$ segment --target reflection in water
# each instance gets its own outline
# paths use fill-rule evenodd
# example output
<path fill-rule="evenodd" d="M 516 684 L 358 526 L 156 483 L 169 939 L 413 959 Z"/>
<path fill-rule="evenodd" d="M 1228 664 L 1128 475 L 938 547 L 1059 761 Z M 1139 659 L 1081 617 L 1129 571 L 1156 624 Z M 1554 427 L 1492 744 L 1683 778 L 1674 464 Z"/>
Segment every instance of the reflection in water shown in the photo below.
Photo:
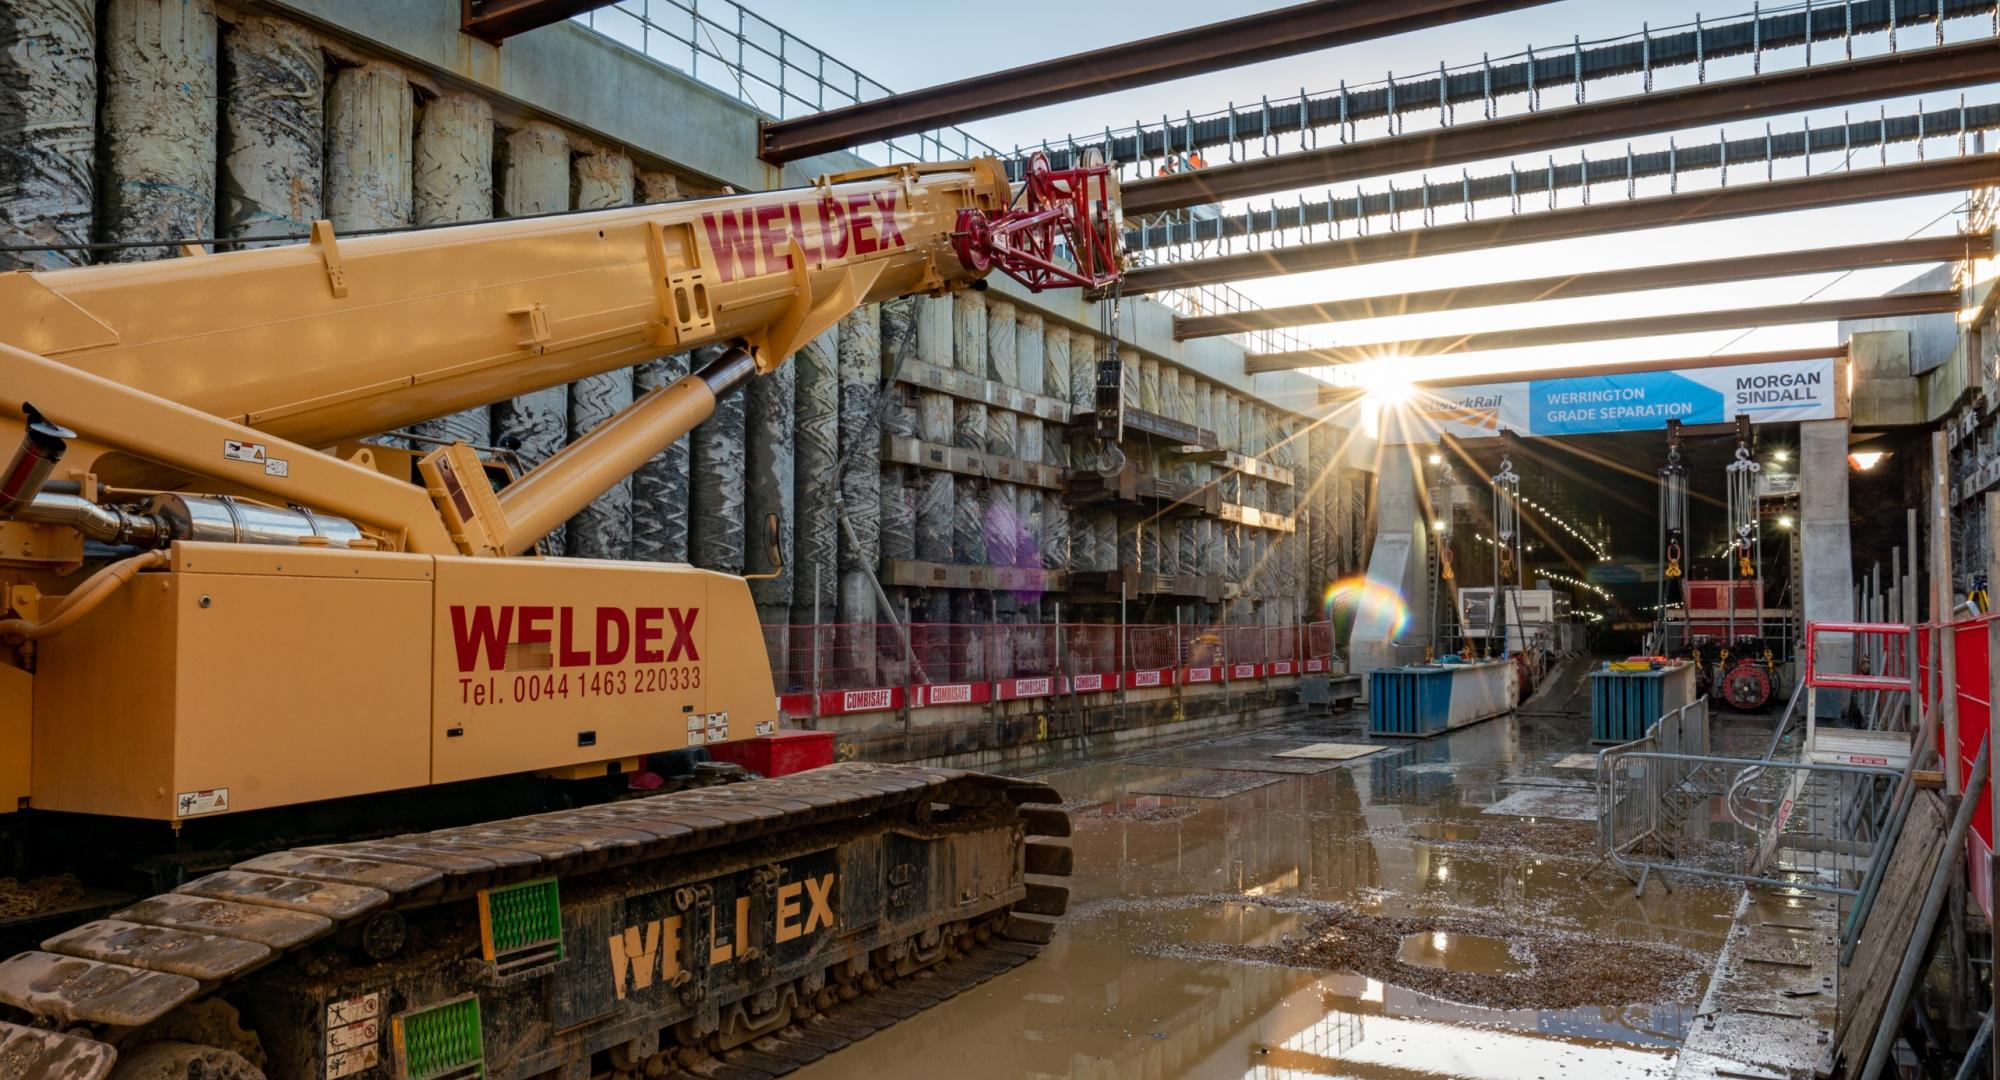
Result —
<path fill-rule="evenodd" d="M 1406 935 L 1397 956 L 1399 962 L 1448 971 L 1505 976 L 1521 975 L 1531 970 L 1532 964 L 1512 955 L 1509 944 L 1498 938 L 1475 934 L 1431 931 Z"/>
<path fill-rule="evenodd" d="M 1582 723 L 1528 728 L 1510 718 L 1221 799 L 1166 799 L 1132 793 L 1188 770 L 1112 763 L 1091 764 L 1047 775 L 1075 808 L 1076 878 L 1065 928 L 1039 959 L 794 1074 L 802 1080 L 1058 1077 L 1092 1080 L 1335 1077 L 1618 1077 L 1660 1073 L 1689 1024 L 1695 1006 L 1670 1002 L 1617 1002 L 1563 1010 L 1491 1009 L 1458 1004 L 1348 972 L 1307 970 L 1175 954 L 1175 943 L 1278 944 L 1302 935 L 1312 916 L 1283 909 L 1289 901 L 1327 901 L 1384 917 L 1478 916 L 1547 932 L 1692 948 L 1712 958 L 1730 921 L 1731 892 L 1682 886 L 1637 898 L 1614 874 L 1583 879 L 1589 860 L 1479 839 L 1480 811 L 1506 794 L 1499 782 L 1587 744 Z M 1519 974 L 1533 958 L 1511 956 L 1505 939 L 1449 934 L 1403 944 L 1405 961 Z M 1355 740 L 1362 721 L 1346 717 L 1262 730 L 1198 747 L 1189 757 L 1248 758 L 1308 741 Z"/>

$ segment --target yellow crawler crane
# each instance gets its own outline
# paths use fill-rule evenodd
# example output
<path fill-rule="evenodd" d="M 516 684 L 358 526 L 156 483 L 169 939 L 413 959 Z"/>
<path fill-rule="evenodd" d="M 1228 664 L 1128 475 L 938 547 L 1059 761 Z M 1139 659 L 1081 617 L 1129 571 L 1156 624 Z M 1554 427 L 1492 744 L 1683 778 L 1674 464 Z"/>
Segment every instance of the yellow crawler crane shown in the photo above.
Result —
<path fill-rule="evenodd" d="M 176 888 L 57 932 L 0 964 L 0 1077 L 327 1079 L 778 1075 L 1022 961 L 1046 940 L 1066 898 L 1068 820 L 1047 785 L 948 770 L 854 764 L 642 797 L 612 797 L 510 818 L 477 800 L 495 778 L 617 777 L 651 755 L 775 730 L 773 686 L 746 582 L 688 566 L 533 557 L 536 541 L 708 416 L 717 398 L 776 366 L 859 304 L 971 287 L 996 266 L 1034 287 L 1106 285 L 1118 275 L 1116 187 L 1102 167 L 1054 174 L 1039 160 L 1016 190 L 993 160 L 877 169 L 828 177 L 809 188 L 357 238 L 317 223 L 307 244 L 0 278 L 0 447 L 18 447 L 0 475 L 0 802 L 3 824 L 59 869 L 115 837 L 201 837 L 239 855 L 191 873 Z M 729 348 L 700 371 L 654 391 L 522 476 L 461 443 L 419 453 L 361 440 L 407 424 L 712 343 Z M 472 791 L 475 810 L 438 832 L 398 832 L 405 810 Z M 367 826 L 292 848 L 309 821 L 356 819 Z"/>

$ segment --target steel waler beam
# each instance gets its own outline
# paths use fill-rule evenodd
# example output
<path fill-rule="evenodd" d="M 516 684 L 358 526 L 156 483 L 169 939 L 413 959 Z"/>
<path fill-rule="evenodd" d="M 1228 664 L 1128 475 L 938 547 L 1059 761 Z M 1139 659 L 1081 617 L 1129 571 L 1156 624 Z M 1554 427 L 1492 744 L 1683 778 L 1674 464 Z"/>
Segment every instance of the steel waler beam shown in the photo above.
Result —
<path fill-rule="evenodd" d="M 1987 153 L 1920 163 L 1761 183 L 1749 186 L 1629 200 L 1283 247 L 1139 268 L 1126 274 L 1124 289 L 1126 295 L 1574 237 L 1810 209 L 1975 188 L 2000 180 L 2000 153 Z"/>
<path fill-rule="evenodd" d="M 1245 357 L 1246 374 L 1346 364 L 1386 358 L 1429 356 L 1732 329 L 1852 319 L 1899 317 L 1957 312 L 1963 299 L 1956 289 L 1851 299 L 1745 308 L 1586 323 L 1566 324 L 1268 354 L 1255 354 Z"/>
<path fill-rule="evenodd" d="M 1318 0 L 992 73 L 787 120 L 769 121 L 762 124 L 760 157 L 774 164 L 867 143 L 969 121 L 1265 61 L 1543 4 L 1551 0 L 1399 0 L 1394 4 L 1370 0 Z"/>
<path fill-rule="evenodd" d="M 1367 177 L 1512 156 L 1528 151 L 1674 130 L 1694 125 L 1959 88 L 1991 81 L 2000 62 L 2000 46 L 1990 37 L 1972 42 L 1653 92 L 1613 100 L 1270 157 L 1128 182 L 1122 186 L 1122 206 L 1129 217 L 1261 194 L 1316 187 Z"/>
<path fill-rule="evenodd" d="M 616 0 L 466 0 L 462 9 L 461 32 L 498 46 L 507 38 L 544 26 L 554 24 L 595 9 L 610 6 Z"/>
<path fill-rule="evenodd" d="M 1411 384 L 1416 392 L 1538 378 L 1582 378 L 1664 371 L 1680 371 L 1756 364 L 1797 362 L 1824 359 L 1847 359 L 1849 350 L 1844 346 L 1727 354 L 1640 361 L 1631 361 L 1473 374 L 1418 380 Z M 1368 387 L 1329 384 L 1318 391 L 1321 405 L 1336 405 L 1358 400 L 1368 394 Z"/>
<path fill-rule="evenodd" d="M 1451 287 L 1424 291 L 1339 299 L 1316 303 L 1174 319 L 1176 341 L 1260 330 L 1592 296 L 1813 273 L 1854 270 L 1992 256 L 1994 252 L 1992 235 L 1955 235 L 1735 257 Z"/>

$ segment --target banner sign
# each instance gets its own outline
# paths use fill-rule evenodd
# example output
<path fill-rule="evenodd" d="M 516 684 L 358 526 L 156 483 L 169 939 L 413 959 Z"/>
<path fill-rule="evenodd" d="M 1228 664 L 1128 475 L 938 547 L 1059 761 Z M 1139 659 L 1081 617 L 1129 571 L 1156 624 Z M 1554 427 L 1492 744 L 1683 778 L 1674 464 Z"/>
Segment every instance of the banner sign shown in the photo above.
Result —
<path fill-rule="evenodd" d="M 1670 419 L 1691 425 L 1728 423 L 1741 414 L 1758 423 L 1831 419 L 1837 417 L 1836 364 L 1832 358 L 1690 370 L 1547 379 L 1418 390 L 1406 405 L 1384 411 L 1385 442 L 1432 443 L 1445 433 L 1460 439 L 1496 437 L 1505 429 L 1527 437 L 1662 429 Z"/>

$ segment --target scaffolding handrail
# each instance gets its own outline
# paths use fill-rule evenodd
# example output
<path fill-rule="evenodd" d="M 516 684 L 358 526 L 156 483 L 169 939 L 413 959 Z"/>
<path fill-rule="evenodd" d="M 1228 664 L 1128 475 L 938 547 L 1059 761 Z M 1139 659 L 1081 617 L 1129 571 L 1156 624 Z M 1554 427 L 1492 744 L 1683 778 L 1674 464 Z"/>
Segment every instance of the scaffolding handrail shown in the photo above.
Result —
<path fill-rule="evenodd" d="M 732 0 L 625 0 L 574 17 L 574 22 L 653 61 L 731 97 L 774 120 L 892 95 L 885 85 Z M 913 142 L 892 138 L 853 149 L 859 157 L 862 150 L 881 146 L 885 164 L 894 164 L 899 158 L 916 162 L 950 161 L 980 156 L 1003 156 L 1001 151 L 955 126 L 917 134 Z M 722 70 L 720 79 L 703 71 L 703 59 Z M 662 55 L 655 42 L 672 51 L 672 58 Z M 768 92 L 761 101 L 757 88 Z"/>

